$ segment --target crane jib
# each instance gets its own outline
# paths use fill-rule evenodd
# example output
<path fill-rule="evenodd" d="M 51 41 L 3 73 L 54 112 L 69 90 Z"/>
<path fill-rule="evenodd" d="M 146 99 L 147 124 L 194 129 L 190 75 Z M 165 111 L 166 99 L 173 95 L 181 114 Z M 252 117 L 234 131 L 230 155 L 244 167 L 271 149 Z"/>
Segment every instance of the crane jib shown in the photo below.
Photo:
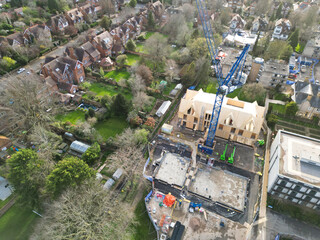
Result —
<path fill-rule="evenodd" d="M 212 148 L 213 146 L 215 136 L 224 97 L 227 94 L 237 87 L 241 86 L 240 80 L 242 76 L 242 71 L 245 64 L 247 54 L 250 48 L 250 45 L 246 45 L 243 50 L 237 58 L 237 59 L 224 79 L 223 78 L 222 71 L 221 62 L 217 60 L 218 53 L 213 35 L 212 26 L 211 28 L 210 20 L 206 6 L 205 0 L 196 0 L 198 11 L 205 37 L 208 48 L 218 81 L 219 85 L 216 95 L 211 118 L 208 130 L 207 138 L 205 144 L 207 147 Z M 202 151 L 206 151 L 206 146 L 199 146 Z M 212 153 L 213 150 L 207 149 L 207 153 Z"/>

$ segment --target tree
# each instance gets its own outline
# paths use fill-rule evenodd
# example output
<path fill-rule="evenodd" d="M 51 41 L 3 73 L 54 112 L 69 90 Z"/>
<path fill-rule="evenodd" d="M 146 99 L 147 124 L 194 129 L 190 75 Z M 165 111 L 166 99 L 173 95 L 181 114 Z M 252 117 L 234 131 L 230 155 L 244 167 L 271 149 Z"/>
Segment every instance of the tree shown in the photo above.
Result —
<path fill-rule="evenodd" d="M 71 25 L 67 26 L 64 30 L 64 33 L 67 35 L 71 36 L 75 36 L 78 32 L 78 29 L 75 27 Z"/>
<path fill-rule="evenodd" d="M 91 118 L 95 116 L 95 111 L 91 108 L 89 108 L 88 113 Z"/>
<path fill-rule="evenodd" d="M 276 13 L 275 17 L 276 15 L 276 19 L 278 19 L 282 18 L 282 11 L 283 5 L 282 1 L 279 5 L 278 9 L 277 9 Z"/>
<path fill-rule="evenodd" d="M 220 19 L 222 25 L 228 26 L 231 19 L 231 13 L 229 8 L 223 8 L 225 9 L 221 10 Z"/>
<path fill-rule="evenodd" d="M 242 87 L 240 92 L 239 95 L 239 99 L 245 101 L 252 102 L 257 101 L 259 105 L 264 105 L 265 95 L 266 97 L 266 91 L 262 85 L 261 83 L 250 83 L 252 84 L 247 84 Z"/>
<path fill-rule="evenodd" d="M 37 153 L 29 149 L 22 149 L 14 154 L 7 161 L 9 168 L 9 172 L 8 179 L 13 186 L 15 190 L 19 197 L 20 201 L 32 207 L 39 207 L 41 202 L 40 200 L 41 196 L 41 191 L 43 187 L 43 183 L 45 178 L 48 173 L 47 171 L 43 171 L 45 162 L 43 160 L 39 159 Z"/>
<path fill-rule="evenodd" d="M 264 57 L 266 61 L 270 59 L 281 59 L 288 60 L 292 54 L 293 50 L 289 43 L 288 42 L 279 40 L 275 40 L 270 43 L 269 46 L 265 52 L 265 53 Z"/>
<path fill-rule="evenodd" d="M 143 109 L 148 106 L 151 105 L 152 101 L 151 102 L 151 97 L 150 97 L 144 92 L 140 91 L 135 94 L 132 101 L 134 109 L 138 111 Z"/>
<path fill-rule="evenodd" d="M 108 15 L 109 17 L 111 17 L 109 16 L 115 12 L 115 8 L 112 0 L 100 0 L 99 3 L 102 9 L 103 13 L 109 14 Z"/>
<path fill-rule="evenodd" d="M 278 117 L 277 116 L 273 114 L 269 114 L 267 117 L 267 123 L 269 127 L 273 130 L 278 120 Z"/>
<path fill-rule="evenodd" d="M 182 79 L 182 83 L 186 86 L 190 86 L 194 83 L 195 79 L 194 80 L 195 74 L 195 63 L 194 61 L 189 64 L 185 64 L 183 68 L 182 69 L 181 68 L 180 75 Z"/>
<path fill-rule="evenodd" d="M 41 97 L 41 94 L 46 94 L 48 90 L 45 85 L 44 86 L 42 80 L 39 75 L 34 74 L 30 74 L 27 78 L 20 76 L 12 76 L 8 78 L 6 82 L 2 82 L 3 86 L 0 87 L 0 92 L 3 91 L 0 100 L 0 104 L 4 107 L 9 108 L 14 114 L 8 118 L 2 118 L 1 121 L 19 122 L 23 124 L 21 124 L 21 128 L 28 130 L 39 124 L 42 126 L 47 126 L 51 122 L 51 118 L 50 114 L 45 111 L 51 107 L 53 113 L 55 108 L 54 101 L 54 96 L 47 94 L 46 97 Z"/>
<path fill-rule="evenodd" d="M 297 112 L 299 109 L 299 108 L 297 104 L 298 103 L 292 102 L 291 102 L 285 105 L 285 114 L 289 116 L 295 116 Z"/>
<path fill-rule="evenodd" d="M 129 105 L 127 101 L 124 96 L 120 93 L 115 97 L 115 98 L 113 102 L 113 106 L 112 107 L 113 111 L 116 116 L 122 116 L 126 117 L 129 111 L 130 106 Z"/>
<path fill-rule="evenodd" d="M 300 43 L 298 43 L 295 49 L 295 52 L 300 53 L 301 52 L 301 48 Z"/>
<path fill-rule="evenodd" d="M 137 4 L 137 0 L 130 0 L 129 5 L 130 7 L 135 8 Z"/>
<path fill-rule="evenodd" d="M 133 147 L 136 147 L 142 144 L 146 144 L 148 140 L 147 137 L 149 133 L 147 130 L 143 129 L 139 129 L 132 130 L 131 128 L 127 128 L 120 134 L 116 136 L 115 143 L 119 148 L 125 149 Z"/>
<path fill-rule="evenodd" d="M 195 39 L 191 39 L 187 44 L 187 48 L 190 50 L 190 54 L 194 60 L 201 58 L 199 57 L 207 56 L 209 52 L 207 47 L 206 40 L 205 38 L 199 38 Z"/>
<path fill-rule="evenodd" d="M 95 171 L 88 166 L 84 161 L 75 157 L 70 157 L 64 159 L 57 163 L 53 170 L 48 176 L 46 180 L 46 189 L 47 193 L 53 197 L 57 197 L 62 191 L 66 189 L 70 186 L 74 187 L 80 184 L 86 180 L 89 179 L 95 175 Z"/>
<path fill-rule="evenodd" d="M 101 150 L 100 147 L 100 145 L 96 142 L 91 146 L 90 146 L 82 156 L 82 158 L 88 165 L 92 165 L 96 162 L 95 161 L 99 159 Z"/>
<path fill-rule="evenodd" d="M 296 29 L 291 35 L 288 40 L 293 49 L 295 49 L 298 44 L 299 40 L 299 30 L 297 27 Z"/>
<path fill-rule="evenodd" d="M 120 69 L 123 68 L 127 60 L 127 56 L 123 54 L 124 55 L 120 55 L 116 58 L 116 62 Z"/>
<path fill-rule="evenodd" d="M 146 40 L 145 46 L 146 50 L 149 54 L 148 53 L 148 58 L 152 63 L 152 67 L 154 72 L 160 69 L 161 66 L 163 66 L 164 61 L 167 56 L 168 52 L 168 46 L 167 39 L 158 33 L 156 33 Z"/>
<path fill-rule="evenodd" d="M 130 78 L 129 78 L 128 82 L 131 88 L 133 95 L 135 95 L 139 92 L 142 92 L 146 90 L 145 82 L 144 81 L 140 75 L 135 75 Z"/>
<path fill-rule="evenodd" d="M 136 75 L 137 73 L 144 81 L 147 86 L 150 86 L 153 80 L 153 77 L 152 72 L 149 67 L 148 67 L 144 65 L 140 65 L 137 69 L 136 71 Z"/>
<path fill-rule="evenodd" d="M 211 68 L 211 62 L 205 57 L 201 57 L 203 58 L 199 58 L 196 62 L 196 66 L 195 71 L 196 72 L 195 76 L 195 80 L 199 83 L 206 83 L 208 80 L 210 74 Z"/>
<path fill-rule="evenodd" d="M 260 35 L 260 30 L 259 32 L 254 45 L 253 48 L 252 52 L 253 56 L 257 56 L 258 44 L 259 39 Z"/>
<path fill-rule="evenodd" d="M 153 129 L 155 126 L 156 122 L 154 118 L 150 117 L 149 117 L 144 124 L 146 126 L 151 129 Z"/>
<path fill-rule="evenodd" d="M 48 7 L 51 12 L 60 11 L 61 9 L 59 6 L 58 0 L 48 0 Z"/>
<path fill-rule="evenodd" d="M 150 11 L 149 11 L 147 19 L 147 29 L 149 30 L 153 30 L 155 27 L 155 20 L 152 12 Z"/>
<path fill-rule="evenodd" d="M 134 52 L 136 48 L 136 45 L 132 39 L 130 39 L 127 44 L 126 47 L 128 51 L 133 51 Z"/>
<path fill-rule="evenodd" d="M 102 16 L 104 17 L 100 20 L 99 25 L 103 28 L 107 30 L 109 30 L 111 26 L 112 22 L 112 21 L 109 17 L 105 16 Z"/>
<path fill-rule="evenodd" d="M 104 78 L 105 73 L 103 67 L 100 67 L 99 73 L 102 79 L 103 78 Z"/>
<path fill-rule="evenodd" d="M 126 235 L 129 231 L 129 227 L 133 217 L 128 210 L 130 207 L 127 203 L 120 201 L 115 201 L 112 194 L 104 189 L 101 184 L 94 179 L 90 179 L 75 187 L 70 187 L 55 201 L 47 204 L 43 218 L 39 219 L 37 226 L 31 238 L 39 240 L 46 239 L 91 239 L 100 240 L 129 239 Z"/>
<path fill-rule="evenodd" d="M 184 17 L 182 14 L 174 14 L 173 16 L 172 14 L 168 21 L 164 27 L 164 33 L 166 33 L 169 37 L 169 41 L 171 42 L 175 42 L 180 45 L 185 45 L 188 40 L 189 40 L 191 35 L 191 31 L 188 27 Z"/>

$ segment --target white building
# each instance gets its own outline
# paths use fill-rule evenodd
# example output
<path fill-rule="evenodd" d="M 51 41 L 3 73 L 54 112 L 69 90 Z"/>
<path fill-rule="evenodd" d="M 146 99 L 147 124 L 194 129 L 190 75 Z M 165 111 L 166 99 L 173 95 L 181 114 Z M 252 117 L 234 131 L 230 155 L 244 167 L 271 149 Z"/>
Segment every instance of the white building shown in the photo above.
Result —
<path fill-rule="evenodd" d="M 268 192 L 273 195 L 279 198 L 285 199 L 294 203 L 311 208 L 316 210 L 320 210 L 320 140 L 315 139 L 285 131 L 279 130 L 271 146 L 270 155 L 268 186 Z"/>

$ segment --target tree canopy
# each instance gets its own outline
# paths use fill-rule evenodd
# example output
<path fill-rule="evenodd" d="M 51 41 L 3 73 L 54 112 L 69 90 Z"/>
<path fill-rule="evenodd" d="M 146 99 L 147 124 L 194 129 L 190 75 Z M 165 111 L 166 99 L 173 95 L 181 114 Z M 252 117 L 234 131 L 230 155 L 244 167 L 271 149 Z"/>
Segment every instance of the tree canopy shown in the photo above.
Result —
<path fill-rule="evenodd" d="M 8 179 L 13 186 L 21 201 L 26 204 L 32 207 L 36 207 L 40 205 L 40 200 L 41 190 L 45 177 L 45 173 L 43 170 L 43 166 L 45 163 L 43 160 L 39 159 L 37 153 L 30 149 L 22 149 L 14 154 L 8 160 L 9 170 L 9 174 Z"/>
<path fill-rule="evenodd" d="M 56 197 L 64 190 L 69 186 L 75 187 L 84 181 L 94 176 L 95 171 L 88 166 L 84 161 L 75 157 L 68 157 L 58 162 L 53 170 L 48 176 L 46 180 L 46 189 L 48 193 L 54 197 Z"/>
<path fill-rule="evenodd" d="M 291 102 L 285 105 L 285 114 L 289 116 L 295 116 L 295 115 L 299 108 L 297 104 L 298 103 L 292 102 Z"/>
<path fill-rule="evenodd" d="M 99 159 L 101 150 L 100 147 L 100 145 L 96 142 L 91 146 L 90 146 L 82 156 L 82 158 L 88 165 L 92 165 L 96 162 L 95 161 Z"/>
<path fill-rule="evenodd" d="M 116 95 L 115 99 L 114 99 L 112 107 L 113 111 L 116 116 L 122 116 L 126 117 L 129 111 L 130 107 L 127 101 L 124 96 L 120 93 L 121 94 Z"/>
<path fill-rule="evenodd" d="M 239 96 L 239 98 L 244 101 L 252 102 L 257 101 L 259 105 L 264 105 L 265 98 L 266 94 L 266 90 L 264 88 L 261 83 L 253 83 L 251 84 L 247 84 L 242 87 Z"/>
<path fill-rule="evenodd" d="M 101 27 L 107 30 L 109 30 L 111 26 L 112 22 L 112 21 L 109 17 L 105 16 L 103 16 L 103 17 L 100 21 L 99 23 Z"/>

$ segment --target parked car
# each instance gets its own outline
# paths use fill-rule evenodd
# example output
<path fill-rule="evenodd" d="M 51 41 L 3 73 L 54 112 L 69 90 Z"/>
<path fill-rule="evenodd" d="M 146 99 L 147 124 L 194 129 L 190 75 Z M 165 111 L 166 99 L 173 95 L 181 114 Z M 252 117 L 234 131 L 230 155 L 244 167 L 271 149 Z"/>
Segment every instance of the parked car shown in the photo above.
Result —
<path fill-rule="evenodd" d="M 25 71 L 25 68 L 21 68 L 16 72 L 19 74 Z"/>
<path fill-rule="evenodd" d="M 306 72 L 307 68 L 306 69 L 306 65 L 301 65 L 301 71 L 302 73 Z"/>

